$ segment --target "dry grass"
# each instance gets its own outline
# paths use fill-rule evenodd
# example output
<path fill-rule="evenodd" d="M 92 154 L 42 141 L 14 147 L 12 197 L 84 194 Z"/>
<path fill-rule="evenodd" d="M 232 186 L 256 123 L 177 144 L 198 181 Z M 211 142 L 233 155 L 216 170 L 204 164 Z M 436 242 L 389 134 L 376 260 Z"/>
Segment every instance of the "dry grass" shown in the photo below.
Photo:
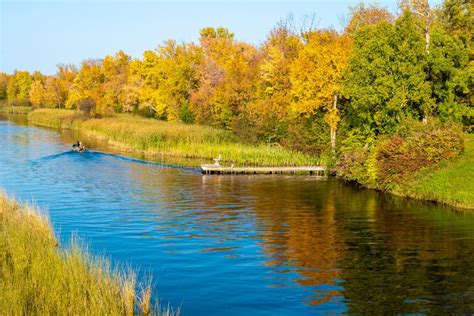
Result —
<path fill-rule="evenodd" d="M 156 314 L 169 315 L 174 313 L 170 308 L 162 312 L 157 305 L 152 311 L 150 307 L 151 290 L 148 286 L 141 291 L 142 295 L 137 294 L 135 273 L 125 273 L 117 269 L 112 269 L 108 261 L 102 258 L 92 258 L 75 240 L 67 250 L 59 250 L 57 241 L 46 217 L 39 212 L 37 208 L 20 204 L 0 192 L 0 312 L 5 315 L 28 315 L 32 314 L 59 315 L 113 315 Z M 140 306 L 147 307 L 141 310 Z"/>
<path fill-rule="evenodd" d="M 29 113 L 32 109 L 31 107 L 21 106 L 12 106 L 7 105 L 3 106 L 0 106 L 0 112 L 12 114 L 25 114 Z"/>

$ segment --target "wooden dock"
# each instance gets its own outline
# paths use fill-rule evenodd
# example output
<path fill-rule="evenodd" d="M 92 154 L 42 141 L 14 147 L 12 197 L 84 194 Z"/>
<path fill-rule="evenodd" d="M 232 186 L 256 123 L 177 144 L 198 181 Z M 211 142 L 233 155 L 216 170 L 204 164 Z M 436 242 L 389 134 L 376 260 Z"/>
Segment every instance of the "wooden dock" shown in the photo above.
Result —
<path fill-rule="evenodd" d="M 233 167 L 235 166 L 227 167 L 214 164 L 204 164 L 206 165 L 201 165 L 200 169 L 201 173 L 206 174 L 272 174 L 301 174 L 320 175 L 324 175 L 327 167 L 321 166 L 305 166 L 273 167 Z"/>

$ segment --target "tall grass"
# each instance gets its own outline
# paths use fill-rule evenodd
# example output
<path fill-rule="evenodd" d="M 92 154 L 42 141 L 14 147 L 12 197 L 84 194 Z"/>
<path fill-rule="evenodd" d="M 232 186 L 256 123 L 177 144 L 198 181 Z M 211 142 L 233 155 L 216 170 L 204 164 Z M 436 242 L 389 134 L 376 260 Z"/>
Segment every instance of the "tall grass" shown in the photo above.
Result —
<path fill-rule="evenodd" d="M 135 274 L 131 272 L 126 273 L 112 268 L 107 260 L 99 258 L 93 258 L 74 241 L 68 249 L 60 250 L 48 221 L 36 208 L 20 204 L 0 192 L 0 314 L 9 315 L 28 315 L 32 314 L 57 315 L 108 315 L 161 314 L 159 306 L 150 307 L 151 292 L 149 287 L 143 287 L 142 295 L 138 294 Z M 173 313 L 169 309 L 162 313 L 168 315 Z"/>
<path fill-rule="evenodd" d="M 61 129 L 74 129 L 74 124 L 79 122 L 85 118 L 81 113 L 69 110 L 59 109 L 38 109 L 33 111 L 28 114 L 28 120 L 35 124 L 47 127 Z"/>
<path fill-rule="evenodd" d="M 0 106 L 0 112 L 12 114 L 25 114 L 29 113 L 32 109 L 31 107 L 21 106 L 12 106 L 7 105 L 3 106 Z"/>
<path fill-rule="evenodd" d="M 211 159 L 221 155 L 223 162 L 228 164 L 268 166 L 278 166 L 295 165 L 295 166 L 320 164 L 321 160 L 317 157 L 310 156 L 302 153 L 292 151 L 276 146 L 268 146 L 264 144 L 250 145 L 238 142 L 229 131 L 206 126 L 159 121 L 132 115 L 120 114 L 109 118 L 91 119 L 85 119 L 75 112 L 66 110 L 41 109 L 31 112 L 28 117 L 33 124 L 56 128 L 69 128 L 81 131 L 89 136 L 105 140 L 113 146 L 123 150 L 143 153 L 147 155 L 157 155 L 162 154 L 177 157 Z"/>
<path fill-rule="evenodd" d="M 474 135 L 470 134 L 465 134 L 465 148 L 463 153 L 457 159 L 442 162 L 438 166 L 418 172 L 415 176 L 415 180 L 403 188 L 402 191 L 405 195 L 421 199 L 434 201 L 468 209 L 474 209 Z"/>

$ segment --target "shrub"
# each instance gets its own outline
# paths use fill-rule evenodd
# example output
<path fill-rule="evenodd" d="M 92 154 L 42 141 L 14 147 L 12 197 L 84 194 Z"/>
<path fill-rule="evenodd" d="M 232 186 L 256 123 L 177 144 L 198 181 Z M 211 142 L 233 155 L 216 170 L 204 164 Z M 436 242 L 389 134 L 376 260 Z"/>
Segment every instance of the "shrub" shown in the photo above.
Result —
<path fill-rule="evenodd" d="M 341 154 L 341 157 L 336 165 L 336 173 L 344 179 L 357 182 L 365 185 L 371 187 L 375 186 L 376 176 L 376 148 L 374 142 L 374 138 L 356 131 L 352 133 L 349 133 L 345 139 L 341 143 L 339 150 Z"/>
<path fill-rule="evenodd" d="M 450 123 L 444 124 L 434 120 L 426 124 L 412 120 L 407 120 L 404 124 L 400 124 L 394 134 L 379 136 L 376 140 L 361 133 L 353 133 L 348 135 L 341 145 L 340 151 L 341 155 L 336 167 L 337 173 L 343 178 L 350 181 L 355 181 L 361 184 L 371 187 L 373 186 L 385 190 L 389 190 L 411 179 L 414 173 L 420 170 L 437 164 L 441 161 L 457 157 L 463 150 L 463 137 L 462 130 L 459 126 Z"/>
<path fill-rule="evenodd" d="M 15 99 L 10 101 L 9 100 L 9 105 L 13 107 L 31 107 L 31 102 L 27 99 Z"/>
<path fill-rule="evenodd" d="M 92 98 L 83 98 L 85 99 L 81 99 L 78 103 L 78 109 L 84 113 L 86 115 L 90 117 L 91 113 L 95 110 L 96 107 L 96 103 L 94 99 Z"/>
<path fill-rule="evenodd" d="M 436 164 L 443 160 L 454 158 L 462 152 L 464 143 L 461 128 L 453 124 L 442 124 L 436 121 L 425 124 L 414 121 L 409 121 L 399 129 L 398 133 L 385 140 L 380 141 L 377 146 L 377 180 L 380 187 L 385 189 L 389 188 L 391 184 L 404 182 L 408 180 L 413 173 L 419 170 Z"/>

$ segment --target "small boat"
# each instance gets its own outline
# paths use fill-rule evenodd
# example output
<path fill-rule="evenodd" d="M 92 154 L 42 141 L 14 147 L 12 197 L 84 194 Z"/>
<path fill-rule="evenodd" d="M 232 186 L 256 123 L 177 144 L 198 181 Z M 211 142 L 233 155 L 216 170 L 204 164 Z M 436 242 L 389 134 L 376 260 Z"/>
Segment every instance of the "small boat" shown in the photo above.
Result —
<path fill-rule="evenodd" d="M 72 150 L 75 152 L 85 152 L 86 150 L 85 146 L 81 143 L 83 142 L 77 141 L 76 143 L 72 145 Z"/>
<path fill-rule="evenodd" d="M 86 151 L 86 148 L 85 147 L 81 147 L 74 145 L 73 144 L 73 148 L 72 151 L 75 152 L 81 152 L 81 153 Z"/>

